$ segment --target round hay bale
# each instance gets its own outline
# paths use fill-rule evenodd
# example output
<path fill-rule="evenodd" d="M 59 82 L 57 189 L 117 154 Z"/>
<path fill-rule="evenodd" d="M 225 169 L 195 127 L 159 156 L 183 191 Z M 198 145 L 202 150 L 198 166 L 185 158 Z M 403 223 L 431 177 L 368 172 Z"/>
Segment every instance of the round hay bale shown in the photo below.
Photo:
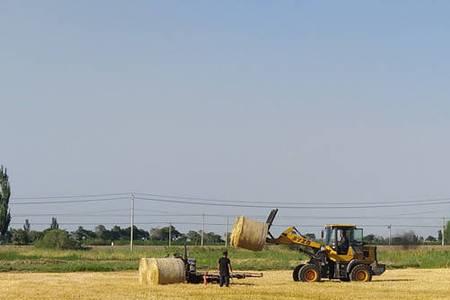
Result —
<path fill-rule="evenodd" d="M 230 243 L 233 247 L 237 247 L 255 251 L 259 251 L 262 250 L 265 244 L 268 231 L 268 225 L 265 223 L 249 219 L 243 216 L 239 216 L 236 220 L 233 227 L 230 239 Z"/>
<path fill-rule="evenodd" d="M 153 258 L 148 260 L 147 280 L 149 284 L 156 285 L 160 284 L 181 283 L 185 281 L 185 267 L 184 263 L 181 259 L 177 258 Z"/>
<path fill-rule="evenodd" d="M 139 264 L 139 283 L 142 284 L 148 284 L 148 260 L 149 262 L 150 258 L 141 258 Z"/>

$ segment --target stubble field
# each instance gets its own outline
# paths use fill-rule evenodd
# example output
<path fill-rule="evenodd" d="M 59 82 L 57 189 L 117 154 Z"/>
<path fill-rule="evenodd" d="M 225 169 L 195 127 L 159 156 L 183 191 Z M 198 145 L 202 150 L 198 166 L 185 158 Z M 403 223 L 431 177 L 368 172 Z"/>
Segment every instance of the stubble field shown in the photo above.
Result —
<path fill-rule="evenodd" d="M 331 282 L 327 281 L 316 283 L 303 283 L 293 282 L 291 278 L 291 271 L 266 271 L 263 278 L 251 278 L 239 280 L 235 280 L 230 288 L 220 288 L 216 285 L 199 285 L 181 284 L 161 286 L 143 286 L 139 285 L 136 271 L 107 272 L 49 273 L 16 273 L 12 272 L 0 274 L 0 299 L 25 299 L 29 300 L 40 299 L 154 299 L 235 299 L 243 300 L 256 299 L 450 299 L 450 269 L 402 269 L 400 270 L 389 270 L 369 283 L 352 283 L 335 281 Z"/>

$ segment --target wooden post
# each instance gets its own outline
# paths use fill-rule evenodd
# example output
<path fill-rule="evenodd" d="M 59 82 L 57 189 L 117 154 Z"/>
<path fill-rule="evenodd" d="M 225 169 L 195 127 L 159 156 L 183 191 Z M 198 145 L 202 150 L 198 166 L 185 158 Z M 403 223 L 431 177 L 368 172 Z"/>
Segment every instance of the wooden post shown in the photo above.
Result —
<path fill-rule="evenodd" d="M 202 217 L 202 225 L 201 240 L 201 247 L 205 246 L 204 245 L 204 238 L 205 222 L 205 215 L 203 212 Z"/>
<path fill-rule="evenodd" d="M 168 246 L 171 247 L 171 237 L 172 239 L 171 232 L 171 227 L 172 227 L 171 223 L 169 223 L 168 236 Z"/>
<path fill-rule="evenodd" d="M 227 249 L 228 245 L 228 238 L 229 222 L 229 218 L 227 215 L 226 220 L 226 225 L 225 240 L 225 246 Z"/>
<path fill-rule="evenodd" d="M 391 244 L 391 231 L 392 225 L 388 225 L 389 233 L 389 247 Z"/>
<path fill-rule="evenodd" d="M 134 221 L 134 203 L 135 197 L 133 192 L 131 195 L 131 200 L 130 223 L 130 251 L 133 251 L 133 243 L 134 235 L 133 237 Z"/>

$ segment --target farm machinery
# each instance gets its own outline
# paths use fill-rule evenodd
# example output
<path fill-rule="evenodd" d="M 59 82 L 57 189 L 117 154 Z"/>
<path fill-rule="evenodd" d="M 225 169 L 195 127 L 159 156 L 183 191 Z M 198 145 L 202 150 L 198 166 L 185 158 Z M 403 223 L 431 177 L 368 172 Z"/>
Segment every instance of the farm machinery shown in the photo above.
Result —
<path fill-rule="evenodd" d="M 196 284 L 202 283 L 206 284 L 211 283 L 219 283 L 220 277 L 218 272 L 214 271 L 213 272 L 207 271 L 199 271 L 197 268 L 197 263 L 195 258 L 188 258 L 188 253 L 186 243 L 184 246 L 184 255 L 182 256 L 175 254 L 174 256 L 182 260 L 185 266 L 186 276 L 186 282 Z M 230 278 L 233 279 L 258 278 L 263 277 L 263 273 L 247 272 L 233 272 L 230 274 Z"/>
<path fill-rule="evenodd" d="M 305 263 L 300 264 L 294 268 L 292 276 L 294 281 L 314 282 L 323 279 L 338 279 L 342 281 L 360 281 L 364 282 L 371 281 L 373 275 L 380 275 L 384 273 L 385 269 L 385 265 L 377 263 L 377 250 L 376 246 L 363 244 L 363 229 L 358 228 L 354 225 L 340 224 L 336 224 L 326 225 L 322 235 L 323 243 L 312 240 L 304 236 L 293 226 L 287 228 L 276 238 L 271 234 L 270 229 L 279 209 L 274 209 L 270 213 L 266 222 L 268 229 L 267 243 L 275 244 L 296 245 L 301 252 L 309 256 L 309 261 Z"/>

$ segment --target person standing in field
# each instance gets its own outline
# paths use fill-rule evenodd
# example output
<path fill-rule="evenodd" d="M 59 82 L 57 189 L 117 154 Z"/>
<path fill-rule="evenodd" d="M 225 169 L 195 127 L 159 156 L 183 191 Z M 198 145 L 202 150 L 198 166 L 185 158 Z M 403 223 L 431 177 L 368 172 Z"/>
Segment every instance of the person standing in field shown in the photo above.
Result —
<path fill-rule="evenodd" d="M 232 271 L 231 263 L 229 258 L 228 257 L 228 252 L 224 250 L 223 255 L 220 259 L 219 258 L 218 264 L 220 280 L 219 279 L 220 287 L 224 285 L 229 288 L 230 274 Z"/>

